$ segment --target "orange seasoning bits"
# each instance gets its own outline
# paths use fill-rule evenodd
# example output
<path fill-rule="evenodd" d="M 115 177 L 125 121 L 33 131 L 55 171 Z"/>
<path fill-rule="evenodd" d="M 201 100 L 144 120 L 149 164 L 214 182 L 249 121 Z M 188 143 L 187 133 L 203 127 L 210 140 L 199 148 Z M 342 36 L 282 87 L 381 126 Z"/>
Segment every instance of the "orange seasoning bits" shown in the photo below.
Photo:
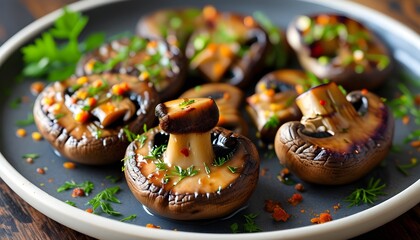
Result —
<path fill-rule="evenodd" d="M 302 195 L 298 193 L 294 193 L 296 194 L 293 194 L 291 198 L 288 199 L 288 201 L 291 205 L 295 206 L 299 204 L 303 199 Z"/>
<path fill-rule="evenodd" d="M 284 209 L 280 207 L 276 207 L 275 209 L 274 207 L 274 210 L 272 214 L 273 219 L 278 222 L 279 221 L 281 221 L 285 222 L 290 218 L 290 214 L 287 213 Z"/>
<path fill-rule="evenodd" d="M 249 16 L 246 16 L 243 21 L 244 21 L 244 25 L 249 28 L 255 27 L 256 25 L 253 17 Z"/>
<path fill-rule="evenodd" d="M 75 163 L 71 162 L 64 162 L 63 165 L 64 168 L 69 169 L 75 169 L 76 167 Z"/>
<path fill-rule="evenodd" d="M 33 132 L 32 134 L 32 138 L 34 141 L 38 141 L 42 140 L 43 137 L 42 136 L 39 132 Z"/>
<path fill-rule="evenodd" d="M 320 224 L 331 221 L 333 220 L 331 215 L 328 213 L 322 213 L 318 216 L 320 217 L 316 217 L 311 219 L 311 223 L 318 224 Z"/>
<path fill-rule="evenodd" d="M 21 137 L 21 138 L 26 136 L 27 134 L 26 130 L 22 128 L 20 128 L 16 130 L 16 136 Z"/>
<path fill-rule="evenodd" d="M 30 87 L 30 90 L 33 95 L 36 96 L 44 89 L 45 85 L 43 82 L 37 81 L 35 82 L 33 82 Z"/>
<path fill-rule="evenodd" d="M 91 208 L 87 208 L 89 209 L 84 210 L 89 213 L 93 213 L 93 209 Z"/>
<path fill-rule="evenodd" d="M 147 229 L 148 228 L 152 228 L 161 229 L 161 227 L 153 224 L 151 223 L 150 223 L 146 224 Z"/>
<path fill-rule="evenodd" d="M 208 5 L 203 8 L 203 13 L 204 19 L 208 21 L 212 21 L 216 19 L 217 13 L 217 12 L 216 8 L 210 5 Z"/>

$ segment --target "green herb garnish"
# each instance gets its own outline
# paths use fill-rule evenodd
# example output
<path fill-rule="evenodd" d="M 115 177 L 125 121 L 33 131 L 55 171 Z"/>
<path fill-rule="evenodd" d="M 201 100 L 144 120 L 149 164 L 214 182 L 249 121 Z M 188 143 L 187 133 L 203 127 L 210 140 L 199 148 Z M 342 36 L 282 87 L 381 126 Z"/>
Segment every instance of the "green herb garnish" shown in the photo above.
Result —
<path fill-rule="evenodd" d="M 17 98 L 15 99 L 11 102 L 9 106 L 11 107 L 9 108 L 16 109 L 21 105 L 22 101 L 22 100 L 21 98 Z"/>
<path fill-rule="evenodd" d="M 211 172 L 210 167 L 209 169 L 209 165 L 208 167 L 206 163 L 204 163 L 204 166 L 206 174 L 209 175 Z"/>
<path fill-rule="evenodd" d="M 179 104 L 179 106 L 182 110 L 183 109 L 190 105 L 194 103 L 196 101 L 193 99 L 189 99 L 185 98 L 184 101 Z"/>
<path fill-rule="evenodd" d="M 20 127 L 28 126 L 29 125 L 34 124 L 34 118 L 33 114 L 29 113 L 27 116 L 27 118 L 23 120 L 20 120 L 16 121 L 16 125 Z"/>
<path fill-rule="evenodd" d="M 167 145 L 162 145 L 158 146 L 154 146 L 150 154 L 152 155 L 144 156 L 145 159 L 157 159 L 161 158 L 163 153 L 166 151 Z"/>
<path fill-rule="evenodd" d="M 267 129 L 273 128 L 273 129 L 278 127 L 280 125 L 280 121 L 277 116 L 274 115 L 270 117 L 267 121 L 264 126 L 264 128 L 269 128 Z"/>
<path fill-rule="evenodd" d="M 29 154 L 24 154 L 22 157 L 22 158 L 27 159 L 29 158 L 34 159 L 38 158 L 40 155 L 36 153 L 27 153 Z"/>
<path fill-rule="evenodd" d="M 198 170 L 194 169 L 195 168 L 193 165 L 187 168 L 188 169 L 183 169 L 183 168 L 179 166 L 175 166 L 175 168 L 172 172 L 174 175 L 179 177 L 178 182 L 176 183 L 178 183 L 184 179 L 184 178 L 189 177 L 196 176 L 194 175 L 198 174 Z M 171 176 L 166 176 L 169 177 Z"/>
<path fill-rule="evenodd" d="M 82 182 L 84 183 L 78 184 L 72 180 L 73 181 L 67 181 L 61 186 L 57 189 L 57 192 L 62 192 L 70 189 L 79 188 L 83 189 L 85 196 L 88 196 L 94 188 L 94 184 L 92 182 L 88 181 L 86 181 Z"/>
<path fill-rule="evenodd" d="M 415 158 L 411 158 L 410 161 L 410 163 L 406 164 L 401 164 L 397 165 L 397 169 L 406 176 L 410 175 L 409 174 L 407 170 L 413 168 L 418 165 L 418 160 Z"/>
<path fill-rule="evenodd" d="M 141 134 L 136 134 L 129 130 L 127 125 L 123 129 L 123 130 L 129 142 L 135 141 L 139 141 L 141 145 L 140 147 L 143 147 L 145 142 L 147 139 L 146 132 L 147 134 L 148 129 L 146 124 L 144 124 L 143 127 L 143 133 Z"/>
<path fill-rule="evenodd" d="M 121 203 L 120 201 L 115 195 L 120 189 L 119 185 L 114 187 L 108 188 L 104 190 L 99 193 L 88 202 L 87 205 L 91 205 L 94 212 L 100 207 L 103 212 L 110 215 L 115 216 L 119 216 L 122 214 L 119 212 L 115 211 L 112 207 L 110 203 Z"/>
<path fill-rule="evenodd" d="M 232 173 L 236 173 L 238 168 L 236 167 L 229 166 L 227 167 L 231 172 Z"/>
<path fill-rule="evenodd" d="M 130 221 L 136 219 L 137 215 L 135 214 L 133 214 L 120 220 L 122 222 Z"/>
<path fill-rule="evenodd" d="M 374 180 L 372 177 L 369 181 L 368 186 L 365 188 L 359 188 L 357 189 L 348 196 L 345 200 L 345 201 L 350 203 L 349 207 L 356 206 L 357 206 L 361 204 L 372 204 L 377 200 L 378 196 L 387 194 L 383 192 L 383 190 L 386 186 L 386 184 L 381 184 L 381 179 Z"/>
<path fill-rule="evenodd" d="M 213 166 L 221 166 L 225 164 L 228 160 L 230 160 L 233 155 L 233 152 L 232 152 L 227 155 L 223 157 L 217 157 L 213 162 Z"/>
<path fill-rule="evenodd" d="M 78 42 L 78 37 L 88 22 L 88 18 L 80 13 L 71 11 L 65 7 L 63 14 L 54 22 L 54 26 L 48 31 L 44 32 L 41 37 L 35 39 L 34 43 L 26 46 L 21 49 L 25 66 L 22 73 L 26 77 L 45 77 L 49 80 L 53 81 L 65 79 L 72 75 L 75 71 L 76 65 L 83 53 L 99 46 L 103 43 L 105 37 L 98 34 L 88 37 L 84 43 Z"/>
<path fill-rule="evenodd" d="M 112 183 L 115 183 L 121 180 L 121 177 L 119 176 L 115 176 L 109 175 L 104 178 L 108 180 Z"/>
<path fill-rule="evenodd" d="M 258 215 L 259 214 L 255 214 L 251 213 L 252 214 L 244 215 L 243 215 L 245 219 L 245 223 L 242 224 L 243 230 L 242 232 L 252 233 L 255 232 L 259 232 L 263 230 L 255 223 L 255 219 Z M 241 230 L 238 223 L 235 223 L 230 226 L 232 233 L 237 233 L 241 232 Z"/>
<path fill-rule="evenodd" d="M 65 203 L 71 206 L 76 207 L 76 203 L 68 200 L 67 200 L 63 202 L 65 202 Z"/>

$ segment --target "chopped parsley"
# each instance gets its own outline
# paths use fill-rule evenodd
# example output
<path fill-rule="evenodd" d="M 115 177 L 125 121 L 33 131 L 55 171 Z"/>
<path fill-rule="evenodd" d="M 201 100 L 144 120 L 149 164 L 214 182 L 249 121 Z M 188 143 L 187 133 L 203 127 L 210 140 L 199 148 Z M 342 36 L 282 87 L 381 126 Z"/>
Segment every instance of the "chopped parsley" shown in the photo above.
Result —
<path fill-rule="evenodd" d="M 76 207 L 76 203 L 68 200 L 66 200 L 65 203 L 71 206 Z"/>
<path fill-rule="evenodd" d="M 88 196 L 94 188 L 94 184 L 93 183 L 89 181 L 85 181 L 82 183 L 78 184 L 74 181 L 73 180 L 71 181 L 67 181 L 57 189 L 57 192 L 62 192 L 70 189 L 79 188 L 83 189 L 86 196 Z"/>
<path fill-rule="evenodd" d="M 196 101 L 193 99 L 189 99 L 185 98 L 184 101 L 179 104 L 179 106 L 182 110 L 183 109 L 194 103 Z"/>
<path fill-rule="evenodd" d="M 221 166 L 223 165 L 232 158 L 233 154 L 233 152 L 232 152 L 227 155 L 223 157 L 218 157 L 214 159 L 213 164 L 215 166 Z"/>
<path fill-rule="evenodd" d="M 28 154 L 24 154 L 22 157 L 22 158 L 27 159 L 29 158 L 34 159 L 38 158 L 40 155 L 36 153 L 26 153 Z"/>
<path fill-rule="evenodd" d="M 418 161 L 417 158 L 411 158 L 410 161 L 410 163 L 404 164 L 399 164 L 397 165 L 397 169 L 403 174 L 406 176 L 409 176 L 409 174 L 407 170 L 413 168 L 418 165 Z"/>
<path fill-rule="evenodd" d="M 133 220 L 137 218 L 137 215 L 135 214 L 131 214 L 133 215 L 130 215 L 120 220 L 122 222 L 132 221 Z"/>
<path fill-rule="evenodd" d="M 34 124 L 34 118 L 33 114 L 29 113 L 27 116 L 27 118 L 23 120 L 20 120 L 16 121 L 16 125 L 20 127 L 28 126 L 29 125 Z"/>
<path fill-rule="evenodd" d="M 240 229 L 240 225 L 237 223 L 233 223 L 230 227 L 232 233 L 237 233 L 244 232 L 248 233 L 259 232 L 263 230 L 255 223 L 255 220 L 258 215 L 259 214 L 255 214 L 251 213 L 251 214 L 244 215 L 245 221 L 242 225 L 242 229 Z"/>
<path fill-rule="evenodd" d="M 277 116 L 274 115 L 269 118 L 264 126 L 264 128 L 273 128 L 273 129 L 278 127 L 280 125 L 280 121 Z"/>
<path fill-rule="evenodd" d="M 109 215 L 115 216 L 119 216 L 122 214 L 119 212 L 115 211 L 111 205 L 111 203 L 121 203 L 120 201 L 115 195 L 120 189 L 119 185 L 114 187 L 111 187 L 104 190 L 100 192 L 90 200 L 88 201 L 87 205 L 91 205 L 94 213 L 95 213 L 98 208 L 101 208 L 102 212 L 103 212 Z"/>
<path fill-rule="evenodd" d="M 145 156 L 143 157 L 146 159 L 157 159 L 161 158 L 164 152 L 166 151 L 167 145 L 162 145 L 158 146 L 154 146 L 150 154 L 151 155 Z"/>

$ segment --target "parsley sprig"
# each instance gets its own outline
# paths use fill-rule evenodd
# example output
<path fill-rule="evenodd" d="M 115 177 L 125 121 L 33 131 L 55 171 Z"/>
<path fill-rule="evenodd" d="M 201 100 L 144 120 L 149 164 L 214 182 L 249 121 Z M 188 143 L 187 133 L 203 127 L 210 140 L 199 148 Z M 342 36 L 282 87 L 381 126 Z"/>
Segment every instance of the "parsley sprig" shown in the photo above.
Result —
<path fill-rule="evenodd" d="M 103 212 L 110 215 L 115 216 L 119 216 L 122 214 L 119 212 L 115 211 L 111 205 L 111 203 L 121 203 L 119 199 L 115 196 L 120 189 L 119 185 L 114 187 L 108 188 L 100 192 L 96 195 L 90 200 L 88 201 L 87 205 L 91 205 L 94 213 L 96 213 L 96 210 L 100 207 Z"/>
<path fill-rule="evenodd" d="M 79 42 L 78 38 L 88 22 L 88 17 L 84 16 L 80 13 L 64 8 L 63 14 L 54 22 L 54 26 L 49 30 L 43 33 L 39 38 L 35 39 L 33 43 L 26 46 L 21 49 L 25 66 L 22 73 L 26 77 L 45 77 L 49 80 L 53 81 L 65 79 L 74 73 L 76 65 L 83 53 L 98 47 L 103 43 L 105 38 L 104 34 L 100 33 L 93 34 L 87 37 L 86 41 Z"/>
<path fill-rule="evenodd" d="M 371 178 L 369 181 L 368 186 L 365 188 L 359 188 L 357 189 L 348 196 L 345 200 L 345 201 L 350 203 L 349 207 L 361 205 L 359 204 L 372 204 L 377 200 L 378 196 L 385 195 L 387 194 L 382 190 L 386 187 L 386 184 L 381 184 L 381 179 L 377 179 Z"/>
<path fill-rule="evenodd" d="M 255 214 L 251 213 L 252 214 L 244 215 L 245 221 L 242 225 L 242 229 L 240 229 L 240 227 L 238 223 L 233 223 L 230 227 L 230 228 L 233 234 L 234 233 L 246 232 L 248 233 L 259 232 L 263 230 L 255 223 L 255 220 L 258 215 L 259 214 Z"/>

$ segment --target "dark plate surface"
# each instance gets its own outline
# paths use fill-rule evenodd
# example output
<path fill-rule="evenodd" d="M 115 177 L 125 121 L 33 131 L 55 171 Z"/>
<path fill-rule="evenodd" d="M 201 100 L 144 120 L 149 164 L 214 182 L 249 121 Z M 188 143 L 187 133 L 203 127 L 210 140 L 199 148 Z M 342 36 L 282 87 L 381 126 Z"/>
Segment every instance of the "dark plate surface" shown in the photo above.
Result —
<path fill-rule="evenodd" d="M 16 121 L 25 119 L 31 111 L 34 98 L 28 89 L 32 81 L 27 79 L 18 84 L 15 80 L 22 68 L 21 54 L 15 50 L 0 67 L 0 88 L 2 92 L 0 99 L 0 152 L 11 166 L 27 180 L 52 197 L 62 201 L 69 200 L 75 202 L 77 207 L 84 210 L 90 206 L 85 205 L 91 197 L 105 188 L 118 185 L 122 189 L 117 195 L 123 204 L 112 204 L 115 209 L 124 215 L 120 217 L 110 217 L 102 213 L 103 217 L 119 220 L 132 214 L 137 214 L 137 218 L 128 223 L 142 227 L 149 223 L 159 225 L 162 229 L 177 230 L 183 232 L 216 233 L 231 233 L 230 226 L 234 223 L 244 224 L 244 214 L 257 213 L 256 223 L 265 232 L 293 229 L 311 225 L 310 219 L 323 212 L 330 211 L 334 221 L 348 216 L 347 221 L 357 221 L 350 216 L 384 203 L 418 181 L 420 174 L 420 167 L 412 168 L 408 177 L 400 173 L 396 167 L 396 163 L 407 163 L 414 157 L 420 160 L 420 154 L 407 145 L 401 145 L 402 152 L 390 154 L 379 167 L 358 181 L 344 186 L 327 187 L 303 183 L 306 190 L 302 195 L 304 199 L 302 203 L 296 206 L 290 205 L 287 201 L 296 191 L 293 187 L 282 183 L 276 178 L 282 168 L 273 152 L 260 149 L 261 169 L 267 169 L 265 175 L 261 176 L 256 191 L 244 209 L 229 218 L 210 221 L 186 222 L 174 221 L 150 215 L 132 195 L 125 182 L 120 163 L 105 167 L 94 167 L 78 165 L 76 169 L 66 169 L 62 166 L 65 159 L 56 156 L 47 141 L 35 142 L 29 136 L 22 138 L 16 137 Z M 90 9 L 83 13 L 90 17 L 85 34 L 95 32 L 105 32 L 108 37 L 125 31 L 134 32 L 135 25 L 141 15 L 162 8 L 195 6 L 202 7 L 204 3 L 191 0 L 181 2 L 157 0 L 153 1 L 129 1 L 112 3 Z M 420 53 L 419 38 L 408 39 L 403 35 L 397 34 L 385 24 L 369 19 L 355 8 L 348 8 L 346 13 L 364 22 L 379 35 L 390 46 L 397 63 L 395 70 L 389 78 L 386 84 L 376 92 L 381 96 L 389 99 L 396 89 L 397 83 L 417 78 L 417 93 L 418 87 Z M 251 14 L 257 10 L 262 11 L 275 23 L 284 29 L 296 15 L 323 12 L 340 12 L 339 8 L 326 7 L 318 3 L 295 1 L 272 1 L 268 0 L 250 1 L 211 1 L 220 10 Z M 365 186 L 371 177 L 381 178 L 386 185 L 386 196 L 380 196 L 375 205 L 362 205 L 349 208 L 344 199 L 356 188 Z M 57 188 L 69 179 L 79 183 L 88 180 L 96 184 L 91 196 L 79 198 L 71 198 L 71 191 L 57 193 Z M 268 199 L 280 201 L 285 210 L 293 216 L 286 222 L 274 222 L 270 214 L 264 211 L 264 201 Z M 415 126 L 402 124 L 397 120 L 394 143 L 399 144 Z M 29 96 L 29 102 L 21 104 L 16 110 L 10 107 L 14 100 L 23 96 Z M 41 156 L 29 165 L 21 156 L 27 153 L 37 153 Z M 46 174 L 37 174 L 36 168 L 47 168 Z M 107 176 L 120 177 L 120 181 L 112 183 Z M 25 128 L 29 134 L 37 129 L 32 125 Z M 333 208 L 338 204 L 342 206 L 338 209 Z M 294 181 L 301 182 L 295 176 Z M 82 214 L 79 210 L 73 214 Z M 403 207 L 401 213 L 408 209 Z M 37 28 L 38 33 L 43 29 Z"/>

